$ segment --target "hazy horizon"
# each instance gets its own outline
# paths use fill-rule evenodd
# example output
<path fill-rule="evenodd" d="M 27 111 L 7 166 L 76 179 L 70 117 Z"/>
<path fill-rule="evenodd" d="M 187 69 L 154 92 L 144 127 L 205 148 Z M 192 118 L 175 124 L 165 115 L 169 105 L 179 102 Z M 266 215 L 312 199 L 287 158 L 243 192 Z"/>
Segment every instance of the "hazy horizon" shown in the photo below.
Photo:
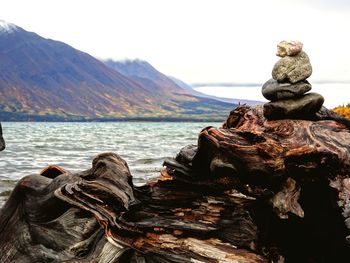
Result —
<path fill-rule="evenodd" d="M 242 86 L 238 85 L 232 86 L 210 86 L 209 84 L 206 86 L 200 86 L 194 87 L 195 90 L 201 92 L 205 94 L 210 95 L 227 98 L 258 101 L 265 102 L 269 101 L 262 96 L 261 89 L 262 85 L 258 84 L 254 86 Z M 338 106 L 347 105 L 350 101 L 350 83 L 316 83 L 310 82 L 312 85 L 312 90 L 309 92 L 316 92 L 321 94 L 325 98 L 324 106 L 331 109 Z M 333 92 L 336 90 L 338 92 Z"/>

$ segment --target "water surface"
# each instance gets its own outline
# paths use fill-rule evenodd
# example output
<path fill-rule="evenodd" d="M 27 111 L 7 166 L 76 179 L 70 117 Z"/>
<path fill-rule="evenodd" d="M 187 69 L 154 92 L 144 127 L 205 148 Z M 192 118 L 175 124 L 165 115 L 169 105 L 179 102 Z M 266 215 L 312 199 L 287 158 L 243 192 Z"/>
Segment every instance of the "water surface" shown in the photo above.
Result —
<path fill-rule="evenodd" d="M 53 164 L 58 165 L 72 172 L 85 170 L 90 168 L 93 157 L 102 152 L 116 152 L 126 160 L 133 176 L 135 184 L 141 184 L 152 178 L 157 176 L 162 168 L 162 164 L 165 158 L 175 156 L 181 148 L 189 144 L 196 144 L 199 132 L 206 126 L 219 126 L 221 123 L 183 123 L 173 122 L 169 123 L 159 122 L 125 122 L 103 123 L 67 123 L 23 122 L 3 122 L 3 135 L 6 142 L 6 149 L 0 153 L 0 207 L 17 181 L 25 175 L 37 174 L 45 167 Z"/>

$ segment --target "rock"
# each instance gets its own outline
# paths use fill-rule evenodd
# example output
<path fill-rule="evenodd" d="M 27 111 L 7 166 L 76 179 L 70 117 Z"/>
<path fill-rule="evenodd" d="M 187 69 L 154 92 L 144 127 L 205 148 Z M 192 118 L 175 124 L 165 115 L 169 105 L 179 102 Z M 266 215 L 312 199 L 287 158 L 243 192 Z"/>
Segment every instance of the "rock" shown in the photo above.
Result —
<path fill-rule="evenodd" d="M 324 99 L 322 95 L 315 93 L 309 93 L 297 99 L 291 99 L 281 100 L 264 104 L 264 116 L 269 119 L 283 119 L 292 118 L 290 119 L 299 118 L 304 119 L 314 115 L 321 107 L 324 101 Z"/>
<path fill-rule="evenodd" d="M 271 79 L 265 83 L 262 88 L 262 95 L 267 99 L 273 101 L 284 99 L 296 98 L 301 96 L 305 93 L 311 90 L 311 85 L 308 81 L 304 81 L 298 82 L 294 84 L 288 82 L 282 83 L 279 82 L 273 79 Z"/>
<path fill-rule="evenodd" d="M 277 51 L 276 55 L 281 57 L 290 56 L 294 56 L 298 54 L 302 51 L 303 44 L 299 41 L 281 41 L 277 46 Z"/>
<path fill-rule="evenodd" d="M 310 63 L 308 55 L 305 52 L 301 51 L 298 55 L 294 56 L 286 56 L 280 59 L 275 65 L 272 71 L 272 75 L 273 79 L 278 80 L 276 81 L 283 82 L 288 81 L 294 83 L 307 79 L 312 73 L 312 67 Z"/>

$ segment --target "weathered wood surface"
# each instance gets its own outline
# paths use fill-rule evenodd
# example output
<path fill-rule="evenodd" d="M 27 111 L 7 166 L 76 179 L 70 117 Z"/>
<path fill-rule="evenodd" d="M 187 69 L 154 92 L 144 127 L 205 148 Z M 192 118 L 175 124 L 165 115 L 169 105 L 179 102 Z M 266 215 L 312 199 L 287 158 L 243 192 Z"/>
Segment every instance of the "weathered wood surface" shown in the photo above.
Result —
<path fill-rule="evenodd" d="M 157 179 L 141 187 L 135 187 L 126 162 L 116 154 L 106 153 L 96 157 L 90 170 L 74 174 L 53 166 L 42 171 L 41 175 L 24 177 L 17 185 L 0 214 L 0 262 L 188 262 L 350 262 L 350 249 L 348 244 L 350 224 L 350 178 L 350 123 L 323 108 L 313 120 L 284 120 L 268 121 L 263 118 L 261 106 L 251 108 L 243 106 L 234 110 L 221 128 L 207 127 L 199 135 L 198 146 L 192 145 L 183 148 L 176 157 L 165 161 L 166 168 Z"/>
<path fill-rule="evenodd" d="M 1 151 L 5 149 L 5 143 L 4 139 L 2 135 L 2 127 L 0 122 L 0 151 Z"/>

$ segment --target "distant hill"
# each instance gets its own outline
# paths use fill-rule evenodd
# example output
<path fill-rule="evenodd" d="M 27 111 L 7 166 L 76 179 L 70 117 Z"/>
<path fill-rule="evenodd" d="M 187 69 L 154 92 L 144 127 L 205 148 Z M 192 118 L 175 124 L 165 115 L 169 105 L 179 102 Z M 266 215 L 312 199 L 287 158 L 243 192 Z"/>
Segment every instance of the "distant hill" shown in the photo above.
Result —
<path fill-rule="evenodd" d="M 180 80 L 173 77 L 170 77 L 177 85 L 181 87 L 187 91 L 192 95 L 204 98 L 209 98 L 224 102 L 236 104 L 258 105 L 263 103 L 259 101 L 241 99 L 227 98 L 218 97 L 210 95 L 205 94 L 197 91 L 198 90 L 193 89 L 193 86 L 186 83 Z"/>
<path fill-rule="evenodd" d="M 213 119 L 222 120 L 235 105 L 205 98 L 201 98 L 191 95 L 166 77 L 159 75 L 156 80 L 152 74 L 152 80 L 148 77 L 154 69 L 133 75 L 128 75 L 125 69 L 113 69 L 88 54 L 75 49 L 64 43 L 44 38 L 34 33 L 26 31 L 15 25 L 0 20 L 0 120 L 122 120 L 129 119 L 194 120 Z M 140 67 L 141 71 L 146 67 Z"/>
<path fill-rule="evenodd" d="M 218 101 L 230 103 L 235 104 L 243 104 L 254 105 L 261 104 L 261 102 L 248 100 L 225 98 L 218 97 L 204 94 L 195 90 L 194 90 L 192 86 L 174 77 L 168 76 L 160 72 L 147 62 L 139 59 L 133 60 L 127 60 L 121 61 L 107 60 L 103 62 L 107 65 L 128 77 L 132 77 L 133 79 L 137 79 L 143 85 L 147 85 L 148 81 L 152 81 L 155 86 L 153 86 L 153 90 L 156 90 L 162 87 L 168 90 L 173 90 L 179 93 L 178 88 L 185 90 L 179 92 L 186 92 L 187 94 L 202 98 L 212 99 Z M 157 86 L 159 88 L 154 88 Z"/>
<path fill-rule="evenodd" d="M 129 60 L 120 61 L 108 60 L 104 61 L 106 65 L 121 73 L 126 76 L 135 80 L 140 84 L 145 87 L 154 92 L 168 92 L 184 94 L 190 94 L 189 92 L 178 85 L 171 79 L 164 74 L 160 72 L 147 62 L 139 59 Z"/>

